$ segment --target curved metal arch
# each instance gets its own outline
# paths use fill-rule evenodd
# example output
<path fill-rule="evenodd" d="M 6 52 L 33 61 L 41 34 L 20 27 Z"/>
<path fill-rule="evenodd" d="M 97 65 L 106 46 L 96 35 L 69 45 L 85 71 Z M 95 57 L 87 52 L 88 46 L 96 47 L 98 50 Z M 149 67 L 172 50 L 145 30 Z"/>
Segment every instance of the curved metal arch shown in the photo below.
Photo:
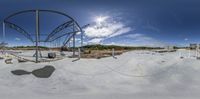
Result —
<path fill-rule="evenodd" d="M 27 10 L 23 11 L 20 11 L 16 13 L 10 15 L 3 20 L 6 21 L 11 18 L 17 15 L 19 15 L 25 13 L 38 11 L 41 12 L 47 12 L 56 13 L 67 17 L 74 21 L 74 22 L 78 27 L 79 28 L 81 33 L 83 33 L 82 29 L 78 23 L 70 16 L 64 13 L 58 11 L 52 10 Z M 84 39 L 82 37 L 81 35 L 81 39 Z M 54 30 L 55 30 L 55 29 L 54 28 Z"/>
<path fill-rule="evenodd" d="M 52 41 L 51 39 L 48 41 L 46 42 L 52 42 L 58 39 L 67 35 L 74 34 L 75 34 L 80 31 L 74 31 L 72 32 L 68 32 L 63 34 L 56 37 L 52 38 Z"/>
<path fill-rule="evenodd" d="M 29 12 L 35 12 L 35 10 L 27 10 L 18 12 L 15 13 L 10 15 L 4 19 L 5 21 L 12 17 L 16 16 L 17 15 Z"/>
<path fill-rule="evenodd" d="M 37 10 L 26 10 L 24 11 L 20 11 L 10 15 L 3 20 L 8 20 L 8 19 L 17 15 L 18 15 L 29 12 L 35 12 Z M 71 19 L 72 20 L 74 20 L 72 17 L 64 13 L 58 11 L 50 10 L 38 10 L 40 12 L 47 12 L 56 13 L 67 17 Z"/>
<path fill-rule="evenodd" d="M 66 46 L 71 39 L 71 37 L 72 39 L 75 34 L 70 35 L 66 40 L 65 38 L 65 41 L 63 42 L 63 46 Z"/>
<path fill-rule="evenodd" d="M 72 20 L 74 20 L 72 17 L 64 13 L 58 11 L 52 10 L 37 10 L 43 12 L 47 12 L 56 13 L 67 17 L 71 19 Z"/>
<path fill-rule="evenodd" d="M 36 53 L 35 51 L 36 57 L 36 64 L 38 61 L 38 52 L 39 48 L 38 47 L 38 43 L 40 38 L 39 37 L 39 12 L 46 12 L 57 13 L 57 14 L 65 16 L 73 21 L 73 32 L 71 33 L 68 32 L 69 35 L 66 37 L 67 39 L 66 43 L 68 43 L 68 42 L 72 37 L 73 39 L 73 48 L 74 46 L 73 52 L 73 56 L 75 56 L 75 36 L 77 33 L 78 32 L 74 32 L 77 30 L 81 32 L 81 41 L 84 41 L 83 40 L 83 32 L 80 26 L 79 25 L 73 18 L 66 14 L 58 11 L 48 10 L 24 10 L 26 11 L 21 11 L 10 15 L 3 20 L 5 23 L 4 23 L 3 26 L 3 30 L 5 30 L 5 29 L 4 25 L 6 23 L 7 24 L 13 29 L 14 29 L 26 36 L 27 38 L 34 42 L 36 42 Z M 27 12 L 35 12 L 36 18 L 36 41 L 33 40 L 30 34 L 20 27 L 13 23 L 9 22 L 9 19 L 17 15 L 25 13 L 29 13 Z M 61 25 L 62 26 L 57 26 L 59 27 L 53 30 L 55 30 L 51 35 L 55 33 L 55 35 L 58 31 L 59 32 L 65 28 L 69 26 Z M 52 40 L 54 40 L 58 39 L 57 38 L 65 36 L 63 33 L 62 35 L 60 35 L 56 37 L 53 38 L 56 38 Z M 5 31 L 3 32 L 5 35 Z M 81 42 L 81 46 L 82 46 L 82 42 Z M 66 32 L 65 34 L 67 35 Z"/>
<path fill-rule="evenodd" d="M 49 41 L 49 39 L 53 37 L 55 35 L 57 35 L 55 34 L 63 30 L 68 27 L 70 27 L 70 25 L 74 22 L 72 21 L 68 21 L 64 23 L 55 28 L 47 37 L 45 41 Z"/>
<path fill-rule="evenodd" d="M 50 12 L 55 13 L 66 16 L 67 17 L 73 20 L 76 25 L 77 25 L 81 32 L 82 32 L 82 29 L 78 23 L 70 16 L 64 13 L 58 11 L 52 10 L 40 10 L 38 11 Z"/>
<path fill-rule="evenodd" d="M 11 28 L 17 31 L 22 34 L 26 37 L 32 42 L 34 42 L 34 41 L 29 33 L 24 30 L 24 29 L 17 25 L 13 23 L 6 21 L 3 22 Z"/>
<path fill-rule="evenodd" d="M 66 44 L 68 44 L 69 41 L 70 41 L 71 38 L 73 38 L 78 32 L 81 32 L 82 34 L 81 29 L 80 30 L 74 30 L 73 32 L 68 32 L 61 35 L 57 37 L 54 37 L 53 40 L 51 40 L 52 38 L 49 39 L 47 42 L 52 42 L 52 41 L 55 41 L 57 39 L 61 38 L 62 37 L 67 35 L 66 39 L 64 40 L 64 42 L 63 42 L 63 46 L 66 46 Z M 73 26 L 77 26 L 79 24 L 73 23 Z M 82 41 L 82 35 L 81 35 L 81 41 Z M 74 27 L 75 28 L 75 27 Z M 82 43 L 82 42 L 81 42 Z M 81 45 L 82 45 L 82 44 Z"/>
<path fill-rule="evenodd" d="M 64 13 L 58 11 L 52 10 L 38 10 L 40 12 L 47 12 L 56 13 L 67 17 L 74 21 L 77 25 L 81 32 L 82 32 L 82 30 L 79 24 L 70 16 Z M 20 11 L 16 13 L 10 15 L 4 19 L 5 21 L 12 17 L 16 16 L 17 15 L 29 12 L 34 12 L 37 10 L 26 10 L 24 11 Z"/>

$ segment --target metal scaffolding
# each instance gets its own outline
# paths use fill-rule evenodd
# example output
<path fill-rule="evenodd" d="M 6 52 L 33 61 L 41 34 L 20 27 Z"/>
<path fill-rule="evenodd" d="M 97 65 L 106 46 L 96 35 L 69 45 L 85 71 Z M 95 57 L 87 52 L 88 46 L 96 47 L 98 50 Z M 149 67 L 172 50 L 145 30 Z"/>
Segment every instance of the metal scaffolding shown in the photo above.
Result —
<path fill-rule="evenodd" d="M 63 44 L 61 47 L 63 47 L 67 45 L 70 41 L 72 38 L 73 42 L 73 57 L 75 54 L 75 35 L 77 35 L 77 33 L 81 33 L 81 48 L 83 45 L 83 33 L 82 29 L 79 25 L 73 18 L 66 14 L 58 11 L 48 10 L 24 10 L 26 11 L 22 11 L 12 14 L 4 19 L 3 24 L 3 37 L 4 35 L 4 38 L 6 33 L 5 28 L 8 27 L 15 30 L 20 33 L 29 40 L 33 43 L 35 43 L 35 54 L 34 56 L 36 57 L 35 60 L 36 63 L 39 62 L 39 55 L 38 55 L 40 52 L 39 48 L 39 44 L 42 42 L 52 42 L 59 39 L 63 37 L 65 37 L 65 41 L 64 39 Z M 58 14 L 64 16 L 71 20 L 65 21 L 65 22 L 54 29 L 53 28 L 52 32 L 46 35 L 47 36 L 46 38 L 42 40 L 40 37 L 41 36 L 40 31 L 40 13 L 44 13 L 42 12 L 48 12 Z M 36 21 L 35 28 L 35 38 L 29 33 L 26 30 L 19 26 L 15 23 L 10 22 L 9 19 L 11 19 L 18 15 L 22 14 L 26 14 L 24 13 L 35 13 L 35 23 Z M 67 29 L 68 28 L 73 28 L 73 31 L 64 33 L 61 34 L 60 32 L 65 29 Z"/>

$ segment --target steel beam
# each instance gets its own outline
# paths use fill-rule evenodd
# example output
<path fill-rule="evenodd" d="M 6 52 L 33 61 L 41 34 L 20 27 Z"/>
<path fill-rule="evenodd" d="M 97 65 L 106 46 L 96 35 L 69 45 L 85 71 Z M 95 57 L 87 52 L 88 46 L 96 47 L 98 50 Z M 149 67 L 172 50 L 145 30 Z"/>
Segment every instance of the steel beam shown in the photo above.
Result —
<path fill-rule="evenodd" d="M 75 57 L 75 34 L 73 34 L 73 57 Z M 73 31 L 75 31 L 75 24 L 73 24 Z M 70 39 L 70 38 L 69 37 L 69 39 Z"/>
<path fill-rule="evenodd" d="M 13 29 L 24 35 L 24 36 L 32 42 L 34 42 L 34 41 L 30 34 L 24 30 L 24 29 L 17 25 L 13 23 L 6 21 L 4 21 L 4 26 L 7 25 L 12 29 Z M 5 35 L 5 30 L 4 31 L 4 37 Z M 3 28 L 5 29 L 5 27 Z"/>
<path fill-rule="evenodd" d="M 75 35 L 73 35 L 73 57 L 75 57 Z"/>
<path fill-rule="evenodd" d="M 3 43 L 5 40 L 5 22 L 3 22 Z"/>
<path fill-rule="evenodd" d="M 47 37 L 45 41 L 47 41 L 52 37 L 55 35 L 57 35 L 55 34 L 61 31 L 66 28 L 71 26 L 71 23 L 73 23 L 73 21 L 69 21 L 67 22 L 66 22 L 60 25 L 53 30 Z"/>
<path fill-rule="evenodd" d="M 74 34 L 75 34 L 80 31 L 74 31 L 72 32 L 68 32 L 63 34 L 56 37 L 52 38 L 52 41 L 51 39 L 47 41 L 51 42 L 56 40 L 67 35 Z"/>
<path fill-rule="evenodd" d="M 12 14 L 4 19 L 3 28 L 4 26 L 3 32 L 5 35 L 5 25 L 9 25 L 10 28 L 14 29 L 22 34 L 27 38 L 33 42 L 35 43 L 36 49 L 36 62 L 38 62 L 39 47 L 38 47 L 40 42 L 48 42 L 53 40 L 53 41 L 62 37 L 65 37 L 66 35 L 66 39 L 63 43 L 63 45 L 67 44 L 70 40 L 71 39 L 73 39 L 73 55 L 75 55 L 75 42 L 76 44 L 75 37 L 76 33 L 81 32 L 81 46 L 83 46 L 83 33 L 82 29 L 76 21 L 71 17 L 64 13 L 58 11 L 48 10 L 26 10 L 24 11 L 23 11 Z M 39 14 L 40 12 L 44 12 L 53 13 L 59 14 L 65 16 L 68 21 L 60 25 L 51 32 L 48 36 L 48 37 L 43 40 L 40 39 L 40 33 L 39 24 L 40 19 L 39 18 Z M 35 15 L 36 26 L 35 29 L 35 38 L 33 38 L 31 34 L 30 34 L 20 27 L 13 23 L 9 22 L 10 19 L 16 16 L 25 13 L 34 13 Z M 68 31 L 68 33 L 64 33 L 58 34 L 59 33 L 66 28 L 71 29 L 73 29 L 73 31 Z M 74 28 L 71 28 L 72 27 Z"/>

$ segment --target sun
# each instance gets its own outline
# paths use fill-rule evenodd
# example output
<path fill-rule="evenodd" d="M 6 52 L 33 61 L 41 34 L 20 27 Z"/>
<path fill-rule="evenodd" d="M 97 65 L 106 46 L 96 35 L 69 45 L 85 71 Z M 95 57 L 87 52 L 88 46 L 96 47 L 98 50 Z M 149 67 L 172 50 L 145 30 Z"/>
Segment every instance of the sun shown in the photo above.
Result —
<path fill-rule="evenodd" d="M 106 19 L 110 18 L 107 16 L 99 16 L 95 18 L 96 23 L 100 24 L 106 21 Z"/>

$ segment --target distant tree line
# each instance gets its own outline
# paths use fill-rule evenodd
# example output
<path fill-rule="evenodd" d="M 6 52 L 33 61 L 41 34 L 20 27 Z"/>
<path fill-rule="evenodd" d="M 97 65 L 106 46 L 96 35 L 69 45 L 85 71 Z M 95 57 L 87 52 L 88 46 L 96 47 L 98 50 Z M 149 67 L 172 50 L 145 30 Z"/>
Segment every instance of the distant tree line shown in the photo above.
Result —
<path fill-rule="evenodd" d="M 160 49 L 164 49 L 161 47 L 147 47 L 143 46 L 137 47 L 125 46 L 109 45 L 103 45 L 98 44 L 94 45 L 86 45 L 82 47 L 86 50 L 112 50 L 114 48 L 116 50 L 145 50 Z M 37 48 L 34 46 L 15 46 L 13 47 L 6 47 L 6 49 L 27 49 L 29 50 Z M 54 48 L 59 49 L 60 49 L 64 51 L 66 51 L 72 49 L 72 46 L 71 48 L 63 47 L 59 47 L 51 48 L 44 46 L 37 46 L 41 49 L 45 49 L 43 50 L 52 49 L 56 49 Z M 78 48 L 79 47 L 74 48 L 77 50 Z"/>
<path fill-rule="evenodd" d="M 31 50 L 37 48 L 34 46 L 15 46 L 13 47 L 6 47 L 6 49 L 16 49 L 19 50 L 17 49 L 21 50 L 19 49 Z M 38 46 L 38 48 L 46 50 L 50 48 L 43 46 Z"/>
<path fill-rule="evenodd" d="M 110 50 L 114 48 L 116 50 L 141 50 L 156 49 L 164 49 L 160 47 L 142 47 L 144 46 L 138 47 L 124 46 L 110 45 L 102 45 L 98 44 L 96 45 L 89 45 L 83 46 L 84 49 L 93 50 Z"/>

